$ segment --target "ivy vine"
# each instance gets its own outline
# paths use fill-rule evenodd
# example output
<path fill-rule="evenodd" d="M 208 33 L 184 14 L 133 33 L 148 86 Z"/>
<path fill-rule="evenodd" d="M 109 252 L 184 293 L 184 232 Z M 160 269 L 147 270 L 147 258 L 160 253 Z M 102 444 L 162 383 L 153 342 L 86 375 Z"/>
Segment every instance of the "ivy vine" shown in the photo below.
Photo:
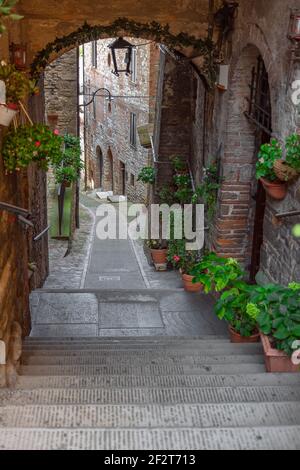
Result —
<path fill-rule="evenodd" d="M 213 60 L 215 47 L 213 42 L 210 38 L 200 39 L 183 32 L 175 35 L 170 32 L 170 25 L 161 25 L 155 21 L 148 23 L 141 23 L 125 18 L 119 18 L 110 25 L 105 26 L 101 25 L 92 26 L 85 22 L 82 27 L 71 33 L 62 37 L 58 37 L 37 54 L 31 66 L 31 72 L 32 78 L 38 80 L 41 72 L 47 67 L 51 61 L 53 54 L 57 54 L 62 51 L 70 49 L 103 37 L 115 37 L 119 35 L 121 31 L 135 37 L 148 37 L 158 42 L 165 44 L 168 48 L 185 47 L 192 47 L 198 53 L 204 57 L 204 61 L 203 74 L 206 76 L 209 83 L 214 80 L 214 73 L 215 69 Z"/>

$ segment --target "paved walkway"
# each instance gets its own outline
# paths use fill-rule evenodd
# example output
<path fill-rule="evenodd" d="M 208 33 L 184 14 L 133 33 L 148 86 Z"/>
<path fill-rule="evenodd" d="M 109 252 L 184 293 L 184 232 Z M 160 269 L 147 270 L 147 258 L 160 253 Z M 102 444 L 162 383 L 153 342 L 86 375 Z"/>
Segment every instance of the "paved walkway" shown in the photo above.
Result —
<path fill-rule="evenodd" d="M 31 336 L 61 337 L 68 336 L 163 336 L 226 335 L 226 326 L 218 320 L 213 312 L 213 299 L 203 294 L 191 294 L 184 292 L 179 274 L 174 271 L 158 272 L 148 264 L 141 242 L 134 242 L 130 240 L 99 240 L 96 234 L 97 225 L 101 219 L 95 214 L 100 201 L 83 195 L 80 202 L 86 207 L 81 209 L 81 228 L 76 234 L 71 254 L 65 258 L 66 242 L 51 241 L 50 259 L 51 273 L 43 289 L 35 291 L 31 297 L 31 305 L 33 329 Z"/>

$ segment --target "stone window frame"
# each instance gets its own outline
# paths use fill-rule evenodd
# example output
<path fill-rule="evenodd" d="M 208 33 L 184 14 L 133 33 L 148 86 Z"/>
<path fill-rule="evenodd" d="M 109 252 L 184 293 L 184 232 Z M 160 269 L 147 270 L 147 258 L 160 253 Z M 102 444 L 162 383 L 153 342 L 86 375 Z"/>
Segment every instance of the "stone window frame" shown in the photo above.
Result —
<path fill-rule="evenodd" d="M 134 187 L 135 185 L 135 175 L 132 173 L 130 173 L 130 185 Z"/>

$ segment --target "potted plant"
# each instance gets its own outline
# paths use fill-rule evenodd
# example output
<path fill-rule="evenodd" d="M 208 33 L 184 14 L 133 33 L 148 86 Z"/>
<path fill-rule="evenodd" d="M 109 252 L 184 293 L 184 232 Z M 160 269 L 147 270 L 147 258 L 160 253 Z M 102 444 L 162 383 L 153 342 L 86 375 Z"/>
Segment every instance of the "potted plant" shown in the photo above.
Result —
<path fill-rule="evenodd" d="M 199 255 L 197 251 L 186 251 L 186 240 L 174 240 L 169 242 L 168 249 L 167 259 L 173 266 L 175 268 L 180 270 L 184 287 L 185 290 L 189 292 L 198 292 L 203 289 L 203 285 L 199 282 L 194 282 L 194 277 L 191 273 L 195 265 L 199 260 Z"/>
<path fill-rule="evenodd" d="M 61 167 L 56 169 L 55 174 L 55 181 L 57 184 L 61 184 L 65 186 L 66 187 L 70 187 L 72 182 L 75 182 L 78 178 L 78 173 L 74 167 L 67 166 L 63 166 Z"/>
<path fill-rule="evenodd" d="M 257 287 L 252 300 L 260 310 L 257 320 L 261 334 L 261 338 L 264 350 L 266 368 L 268 372 L 299 372 L 300 368 L 292 362 L 291 357 L 293 355 L 295 345 L 299 344 L 300 336 L 300 312 L 299 308 L 300 302 L 300 284 L 294 283 L 286 287 L 278 285 L 270 285 L 262 287 Z"/>
<path fill-rule="evenodd" d="M 188 167 L 187 163 L 183 157 L 178 155 L 175 155 L 170 157 L 173 169 L 177 175 L 183 175 L 188 174 Z"/>
<path fill-rule="evenodd" d="M 259 342 L 260 338 L 260 334 L 258 330 L 257 321 L 257 317 L 260 311 L 258 307 L 253 303 L 251 303 L 251 294 L 255 286 L 252 286 L 243 281 L 234 281 L 231 288 L 222 293 L 215 306 L 215 311 L 219 319 L 221 320 L 225 319 L 229 325 L 229 330 L 230 338 L 232 343 L 252 343 Z"/>
<path fill-rule="evenodd" d="M 226 289 L 231 288 L 234 282 L 242 279 L 245 274 L 238 262 L 238 261 L 232 258 L 222 258 L 212 252 L 204 256 L 200 262 L 195 265 L 191 273 L 194 277 L 194 282 L 199 282 L 203 284 L 205 293 L 217 292 L 221 292 Z"/>
<path fill-rule="evenodd" d="M 276 161 L 282 159 L 282 151 L 281 147 L 279 143 L 276 139 L 272 139 L 270 143 L 262 145 L 258 156 L 258 160 L 256 166 L 256 176 L 262 183 L 267 193 L 271 197 L 276 200 L 280 200 L 284 199 L 287 193 L 287 186 L 286 182 L 279 180 L 275 172 L 274 165 Z"/>
<path fill-rule="evenodd" d="M 155 169 L 152 167 L 144 167 L 140 172 L 138 176 L 137 180 L 142 182 L 145 184 L 154 184 L 155 182 Z"/>
<path fill-rule="evenodd" d="M 300 170 L 300 136 L 297 134 L 293 134 L 287 137 L 285 144 L 286 150 L 286 160 L 280 159 L 276 160 L 274 164 L 274 170 L 278 179 L 285 182 L 293 181 L 299 176 Z"/>
<path fill-rule="evenodd" d="M 3 60 L 0 65 L 0 79 L 5 83 L 6 89 L 6 103 L 1 103 L 0 108 L 0 124 L 4 126 L 9 126 L 11 122 L 18 112 L 19 110 L 19 103 L 29 95 L 38 92 L 38 90 L 35 85 L 35 82 L 29 79 L 26 74 L 17 70 L 14 65 L 8 64 L 7 65 Z"/>
<path fill-rule="evenodd" d="M 166 267 L 167 261 L 167 246 L 165 241 L 159 240 L 148 240 L 146 243 L 150 250 L 153 261 L 155 265 L 165 265 Z"/>
<path fill-rule="evenodd" d="M 32 126 L 22 126 L 8 132 L 5 136 L 3 141 L 2 154 L 5 167 L 8 172 L 18 171 L 28 166 L 31 162 L 35 162 L 42 169 L 47 171 L 50 164 L 54 161 L 61 160 L 62 156 L 62 139 L 55 130 L 54 133 L 50 128 L 42 124 L 36 124 Z"/>

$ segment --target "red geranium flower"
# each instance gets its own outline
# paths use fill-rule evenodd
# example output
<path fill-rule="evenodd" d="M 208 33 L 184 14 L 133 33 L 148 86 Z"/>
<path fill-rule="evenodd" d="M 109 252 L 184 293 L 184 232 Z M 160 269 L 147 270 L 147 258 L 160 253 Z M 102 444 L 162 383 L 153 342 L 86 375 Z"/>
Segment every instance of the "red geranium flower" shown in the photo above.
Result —
<path fill-rule="evenodd" d="M 40 141 L 36 141 L 35 144 L 36 147 L 40 147 L 41 146 L 41 142 Z"/>
<path fill-rule="evenodd" d="M 173 258 L 173 259 L 175 262 L 179 262 L 180 261 L 180 257 L 177 255 L 176 254 Z"/>
<path fill-rule="evenodd" d="M 53 131 L 54 135 L 59 135 L 60 133 L 58 129 L 56 129 Z"/>

